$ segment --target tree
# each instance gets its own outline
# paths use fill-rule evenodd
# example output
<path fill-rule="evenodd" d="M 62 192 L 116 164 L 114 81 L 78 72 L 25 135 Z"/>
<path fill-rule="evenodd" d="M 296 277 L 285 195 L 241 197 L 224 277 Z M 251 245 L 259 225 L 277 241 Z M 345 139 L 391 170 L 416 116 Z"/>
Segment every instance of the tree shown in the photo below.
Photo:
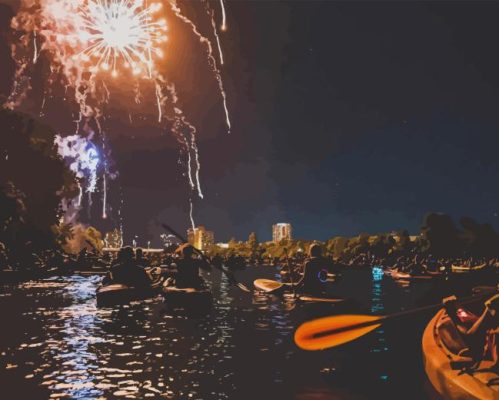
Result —
<path fill-rule="evenodd" d="M 395 241 L 391 235 L 386 234 L 376 235 L 370 246 L 371 253 L 378 257 L 385 257 L 392 252 L 393 246 L 395 245 Z"/>
<path fill-rule="evenodd" d="M 254 258 L 258 256 L 259 252 L 259 243 L 255 232 L 251 232 L 248 238 L 247 245 L 249 252 L 250 256 Z"/>
<path fill-rule="evenodd" d="M 345 248 L 347 247 L 349 239 L 345 237 L 337 236 L 339 237 L 334 237 L 329 239 L 326 243 L 326 253 L 330 256 L 337 258 L 341 257 Z"/>
<path fill-rule="evenodd" d="M 98 252 L 102 251 L 104 246 L 104 242 L 102 238 L 102 234 L 95 228 L 91 226 L 86 228 L 83 224 L 78 224 L 71 228 L 72 234 L 71 238 L 67 240 L 65 246 L 64 244 L 64 249 L 66 252 L 75 254 L 79 252 L 84 248 L 89 249 L 87 250 Z"/>
<path fill-rule="evenodd" d="M 29 242 L 34 251 L 57 245 L 58 239 L 53 227 L 59 225 L 62 212 L 60 206 L 62 199 L 75 197 L 78 192 L 75 177 L 59 156 L 54 142 L 55 134 L 53 130 L 30 117 L 10 110 L 2 109 L 0 113 L 0 125 L 2 129 L 0 136 L 0 188 L 2 199 L 12 205 L 12 201 L 18 205 L 2 213 L 13 213 L 6 218 L 18 219 L 16 224 L 9 223 L 8 229 L 3 229 L 4 241 L 10 243 L 10 251 L 23 251 L 24 243 Z M 5 215 L 2 222 L 5 223 Z"/>
<path fill-rule="evenodd" d="M 489 224 L 481 224 L 468 217 L 462 217 L 460 221 L 463 231 L 461 234 L 461 239 L 464 252 L 468 256 L 491 257 L 496 256 L 499 251 L 499 236 Z"/>
<path fill-rule="evenodd" d="M 0 185 L 0 241 L 9 245 L 13 244 L 17 240 L 20 233 L 25 224 L 26 212 L 25 199 L 25 195 L 17 189 L 13 183 L 9 181 Z"/>
<path fill-rule="evenodd" d="M 394 250 L 400 253 L 405 253 L 410 252 L 413 246 L 409 234 L 407 230 L 402 230 L 397 233 L 398 240 L 394 246 Z"/>
<path fill-rule="evenodd" d="M 449 257 L 457 255 L 460 251 L 459 233 L 450 216 L 439 213 L 430 213 L 425 216 L 421 233 L 423 246 L 422 251 L 428 252 L 438 257 Z"/>
<path fill-rule="evenodd" d="M 345 250 L 346 254 L 355 256 L 363 253 L 367 253 L 370 247 L 369 242 L 369 235 L 365 233 L 362 233 L 355 237 L 349 240 L 347 246 Z"/>
<path fill-rule="evenodd" d="M 104 241 L 106 247 L 115 248 L 120 248 L 123 244 L 123 240 L 121 231 L 117 227 L 115 229 L 105 234 Z M 166 240 L 170 235 L 164 234 L 160 236 L 163 241 L 163 247 L 173 247 L 173 251 L 177 248 L 178 238 L 174 241 L 170 241 Z"/>
<path fill-rule="evenodd" d="M 237 242 L 235 238 L 233 237 L 231 237 L 228 243 L 229 250 L 230 249 L 234 249 L 236 248 L 238 243 Z"/>

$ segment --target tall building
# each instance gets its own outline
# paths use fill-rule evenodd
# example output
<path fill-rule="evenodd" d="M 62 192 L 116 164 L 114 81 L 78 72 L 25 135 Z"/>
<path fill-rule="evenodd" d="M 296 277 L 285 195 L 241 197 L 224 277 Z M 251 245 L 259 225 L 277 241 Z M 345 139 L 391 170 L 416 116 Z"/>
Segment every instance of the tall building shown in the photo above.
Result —
<path fill-rule="evenodd" d="M 207 250 L 210 246 L 214 244 L 215 240 L 214 239 L 214 232 L 206 230 L 204 226 L 200 225 L 200 226 L 193 228 L 195 229 L 189 228 L 187 232 L 188 237 L 188 241 L 191 245 L 200 250 L 203 251 Z"/>
<path fill-rule="evenodd" d="M 272 235 L 274 244 L 275 243 L 277 243 L 284 239 L 289 240 L 293 239 L 292 238 L 292 227 L 290 223 L 278 223 L 273 225 L 272 230 L 273 235 Z"/>

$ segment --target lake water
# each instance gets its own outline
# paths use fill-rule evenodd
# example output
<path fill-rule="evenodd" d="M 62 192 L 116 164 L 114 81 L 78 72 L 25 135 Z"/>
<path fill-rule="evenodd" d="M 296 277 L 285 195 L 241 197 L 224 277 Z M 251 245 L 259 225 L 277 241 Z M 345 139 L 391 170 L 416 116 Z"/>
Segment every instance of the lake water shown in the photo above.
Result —
<path fill-rule="evenodd" d="M 168 314 L 160 297 L 120 307 L 100 309 L 96 307 L 95 290 L 101 278 L 97 276 L 72 276 L 0 286 L 0 310 L 2 317 L 0 341 L 0 380 L 2 384 L 2 399 L 34 399 L 65 398 L 78 399 L 143 398 L 160 399 L 371 399 L 385 398 L 428 399 L 434 397 L 424 375 L 421 354 L 421 338 L 424 327 L 433 314 L 428 313 L 383 327 L 358 340 L 338 348 L 319 352 L 306 352 L 297 348 L 293 341 L 294 330 L 300 323 L 315 317 L 347 312 L 385 314 L 437 302 L 444 296 L 455 292 L 456 284 L 446 281 L 415 282 L 403 287 L 377 271 L 352 269 L 344 273 L 342 278 L 330 287 L 333 294 L 356 299 L 343 305 L 296 304 L 292 299 L 246 293 L 232 286 L 217 271 L 209 277 L 214 295 L 214 307 L 208 315 Z M 275 278 L 279 276 L 275 268 L 253 267 L 236 274 L 239 279 L 249 285 L 256 277 Z M 459 285 L 461 291 L 473 284 Z"/>

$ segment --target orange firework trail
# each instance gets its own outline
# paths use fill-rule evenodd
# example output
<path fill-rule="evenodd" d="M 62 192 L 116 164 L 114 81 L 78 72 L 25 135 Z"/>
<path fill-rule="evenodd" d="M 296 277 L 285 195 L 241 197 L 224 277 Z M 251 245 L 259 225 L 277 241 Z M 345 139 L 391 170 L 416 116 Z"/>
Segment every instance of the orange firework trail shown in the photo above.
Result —
<path fill-rule="evenodd" d="M 226 31 L 227 29 L 226 18 L 226 14 L 225 10 L 224 1 L 222 0 L 220 0 L 220 4 L 222 12 L 222 20 L 221 29 L 222 31 Z"/>
<path fill-rule="evenodd" d="M 224 63 L 222 49 L 215 21 L 214 14 L 213 10 L 210 11 L 210 10 L 207 3 L 207 12 L 210 17 L 211 17 L 211 21 L 215 38 L 217 43 L 218 51 L 219 52 L 220 64 L 223 65 Z"/>
<path fill-rule="evenodd" d="M 108 89 L 106 82 L 118 80 L 121 75 L 131 80 L 134 93 L 131 97 L 136 104 L 142 104 L 141 81 L 153 88 L 158 115 L 158 124 L 167 120 L 173 122 L 172 132 L 182 146 L 189 185 L 192 192 L 203 198 L 200 180 L 200 163 L 196 136 L 197 132 L 178 105 L 175 86 L 161 74 L 158 61 L 164 57 L 163 48 L 167 38 L 167 23 L 161 12 L 164 2 L 141 0 L 22 0 L 20 10 L 13 20 L 12 27 L 18 31 L 20 39 L 13 47 L 13 56 L 17 64 L 15 84 L 11 95 L 4 106 L 11 108 L 20 107 L 31 88 L 31 74 L 42 53 L 50 56 L 51 66 L 43 92 L 42 111 L 46 106 L 46 102 L 52 98 L 52 87 L 59 83 L 74 94 L 74 99 L 64 99 L 77 103 L 79 112 L 75 119 L 75 132 L 71 134 L 75 141 L 79 137 L 91 142 L 95 131 L 101 139 L 102 158 L 95 167 L 102 171 L 102 217 L 107 218 L 107 191 L 113 175 L 108 169 L 105 118 L 106 110 L 113 94 L 113 84 Z M 226 96 L 220 71 L 214 57 L 211 41 L 200 32 L 195 24 L 182 13 L 175 0 L 168 0 L 171 10 L 175 16 L 190 26 L 191 30 L 206 47 L 209 65 L 214 74 L 222 98 L 226 124 L 229 132 L 231 128 Z M 211 17 L 221 65 L 223 64 L 223 55 L 212 9 L 207 12 Z M 94 175 L 87 181 L 85 189 L 89 194 L 96 190 Z M 224 3 L 220 0 L 222 15 L 221 30 L 227 30 Z M 85 154 L 74 154 L 75 160 L 84 159 Z M 190 215 L 192 223 L 193 207 L 191 198 L 190 203 Z M 129 121 L 133 124 L 132 115 L 128 112 Z M 80 186 L 86 181 L 81 178 Z"/>
<path fill-rule="evenodd" d="M 198 38 L 200 42 L 206 45 L 207 51 L 208 61 L 215 75 L 220 91 L 222 98 L 226 119 L 226 123 L 229 133 L 231 128 L 231 124 L 228 110 L 227 105 L 226 95 L 223 83 L 220 72 L 217 66 L 216 61 L 213 55 L 213 48 L 210 40 L 204 36 L 200 33 L 197 27 L 192 21 L 182 14 L 180 9 L 174 0 L 170 0 L 170 5 L 172 10 L 178 18 L 190 26 L 193 32 Z"/>

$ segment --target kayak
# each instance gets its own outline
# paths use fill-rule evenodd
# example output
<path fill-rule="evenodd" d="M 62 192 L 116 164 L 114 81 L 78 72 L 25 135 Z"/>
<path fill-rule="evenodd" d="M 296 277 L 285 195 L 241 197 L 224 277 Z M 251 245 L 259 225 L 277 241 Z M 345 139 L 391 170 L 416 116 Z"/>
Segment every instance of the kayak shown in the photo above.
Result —
<path fill-rule="evenodd" d="M 96 290 L 97 306 L 100 307 L 113 306 L 115 305 L 126 304 L 132 301 L 141 300 L 151 297 L 155 294 L 154 289 L 140 289 L 123 284 L 115 283 L 117 284 L 110 284 L 101 286 Z"/>
<path fill-rule="evenodd" d="M 427 326 L 423 334 L 422 347 L 425 371 L 432 384 L 444 399 L 461 400 L 493 400 L 499 398 L 499 387 L 495 383 L 499 378 L 498 374 L 490 371 L 485 367 L 471 373 L 463 372 L 463 365 L 471 365 L 472 360 L 468 357 L 458 355 L 459 351 L 466 347 L 460 338 L 454 325 L 444 310 L 440 310 L 433 318 Z"/>
<path fill-rule="evenodd" d="M 330 273 L 328 272 L 326 278 L 328 282 L 334 282 L 339 276 L 338 274 Z M 288 270 L 282 270 L 278 273 L 283 277 L 289 277 L 290 274 Z M 301 278 L 303 275 L 303 273 L 301 272 L 299 273 L 293 273 L 294 277 L 295 275 L 297 279 Z"/>
<path fill-rule="evenodd" d="M 102 307 L 126 304 L 132 301 L 142 300 L 153 297 L 157 293 L 157 289 L 162 285 L 163 279 L 158 275 L 155 280 L 151 282 L 151 286 L 148 288 L 137 288 L 133 286 L 119 283 L 111 283 L 103 285 L 97 288 L 96 292 L 97 304 L 98 307 Z M 152 274 L 148 271 L 149 276 L 153 277 L 154 274 Z"/>
<path fill-rule="evenodd" d="M 465 273 L 479 271 L 485 268 L 487 264 L 485 263 L 478 265 L 474 266 L 460 265 L 453 265 L 451 266 L 452 272 L 457 273 Z"/>
<path fill-rule="evenodd" d="M 168 307 L 175 308 L 204 308 L 211 307 L 213 300 L 211 291 L 207 287 L 195 288 L 180 288 L 173 286 L 163 286 L 162 292 Z"/>
<path fill-rule="evenodd" d="M 434 277 L 430 275 L 412 275 L 408 273 L 398 272 L 396 272 L 392 274 L 392 278 L 397 279 L 412 280 L 419 279 L 426 280 L 431 279 Z"/>
<path fill-rule="evenodd" d="M 284 283 L 272 280 L 266 279 L 256 279 L 254 283 L 255 288 L 266 293 L 273 294 L 279 294 L 285 291 L 292 291 L 292 284 L 288 283 Z M 336 298 L 322 297 L 314 296 L 306 294 L 298 294 L 296 297 L 297 300 L 305 302 L 314 302 L 333 303 L 337 303 L 342 302 L 347 300 L 344 298 Z"/>
<path fill-rule="evenodd" d="M 408 273 L 401 272 L 395 271 L 391 271 L 389 274 L 393 279 L 398 280 L 426 280 L 434 278 L 432 277 L 434 276 L 428 275 L 412 275 Z"/>
<path fill-rule="evenodd" d="M 344 302 L 348 299 L 344 298 L 336 298 L 320 297 L 304 295 L 299 295 L 296 299 L 303 302 L 320 303 L 339 303 Z"/>

